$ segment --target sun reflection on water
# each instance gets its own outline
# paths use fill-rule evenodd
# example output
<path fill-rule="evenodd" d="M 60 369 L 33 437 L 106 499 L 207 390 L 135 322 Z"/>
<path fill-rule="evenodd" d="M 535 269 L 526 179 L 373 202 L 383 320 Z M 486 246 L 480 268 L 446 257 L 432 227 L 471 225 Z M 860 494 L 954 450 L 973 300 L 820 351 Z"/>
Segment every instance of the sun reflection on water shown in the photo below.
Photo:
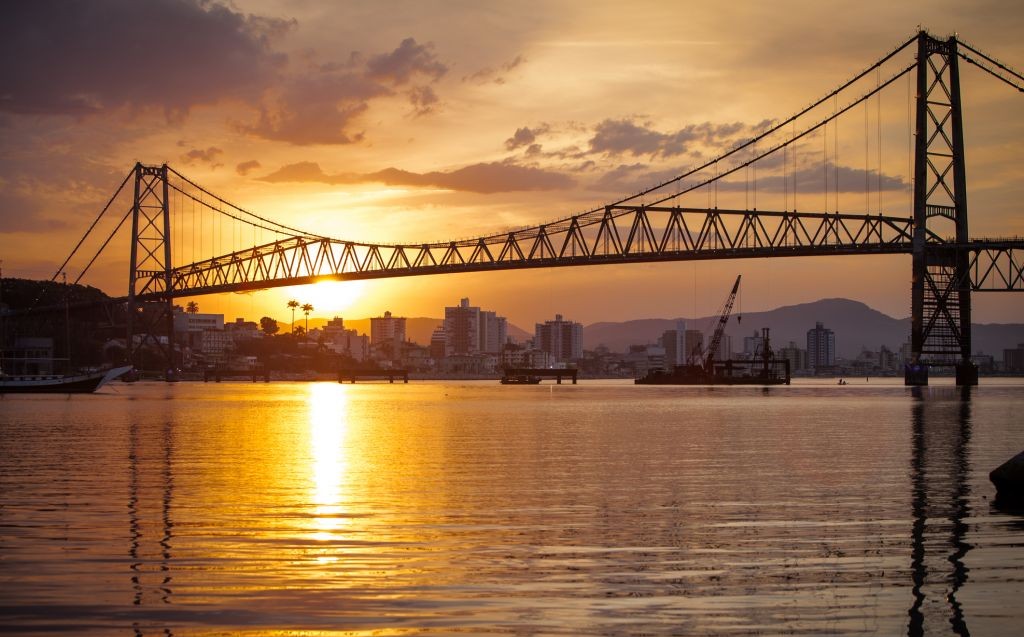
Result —
<path fill-rule="evenodd" d="M 312 539 L 325 542 L 336 539 L 338 534 L 349 522 L 343 515 L 343 503 L 345 496 L 342 486 L 349 462 L 346 453 L 348 388 L 341 384 L 325 383 L 313 383 L 309 389 L 309 411 L 311 470 L 311 489 L 310 498 L 313 516 Z M 325 557 L 329 562 L 338 559 Z"/>

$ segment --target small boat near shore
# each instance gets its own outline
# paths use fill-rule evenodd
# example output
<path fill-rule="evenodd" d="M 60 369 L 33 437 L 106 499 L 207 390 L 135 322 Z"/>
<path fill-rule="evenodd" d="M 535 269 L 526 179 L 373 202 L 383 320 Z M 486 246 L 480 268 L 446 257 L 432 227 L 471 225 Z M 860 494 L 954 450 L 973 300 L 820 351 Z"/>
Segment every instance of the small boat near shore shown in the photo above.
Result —
<path fill-rule="evenodd" d="M 132 368 L 130 365 L 106 370 L 102 370 L 83 374 L 63 375 L 0 375 L 0 393 L 91 393 L 113 380 L 129 372 Z"/>

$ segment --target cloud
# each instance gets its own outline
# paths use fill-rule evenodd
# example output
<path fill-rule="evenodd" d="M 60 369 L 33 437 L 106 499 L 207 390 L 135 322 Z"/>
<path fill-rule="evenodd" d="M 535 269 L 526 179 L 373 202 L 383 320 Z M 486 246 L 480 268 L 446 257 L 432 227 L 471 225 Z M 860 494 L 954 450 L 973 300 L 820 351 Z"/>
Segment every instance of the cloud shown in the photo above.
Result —
<path fill-rule="evenodd" d="M 780 193 L 786 190 L 793 191 L 795 179 L 797 193 L 819 194 L 825 192 L 825 181 L 827 176 L 829 193 L 836 193 L 836 180 L 837 172 L 835 163 L 829 162 L 826 166 L 819 165 L 806 167 L 788 175 L 773 175 L 761 177 L 757 181 L 757 191 Z M 882 191 L 905 191 L 909 185 L 902 177 L 882 174 L 879 181 L 879 172 L 875 170 L 867 170 L 845 166 L 838 166 L 839 193 L 864 193 L 866 185 L 869 192 L 877 192 L 880 185 Z M 743 181 L 719 181 L 719 190 L 738 192 L 746 190 L 747 186 Z"/>
<path fill-rule="evenodd" d="M 413 87 L 409 92 L 409 97 L 414 109 L 414 115 L 419 116 L 433 112 L 435 105 L 439 103 L 439 99 L 433 89 L 428 85 Z"/>
<path fill-rule="evenodd" d="M 366 59 L 358 52 L 353 53 L 346 64 L 330 63 L 321 65 L 289 78 L 265 98 L 253 123 L 238 125 L 239 130 L 257 137 L 299 145 L 324 144 L 349 144 L 361 142 L 366 135 L 359 127 L 360 118 L 368 111 L 372 100 L 396 95 L 398 86 L 406 85 L 416 78 L 439 79 L 448 68 L 435 58 L 431 44 L 421 45 L 408 37 L 393 51 Z M 413 115 L 420 116 L 433 112 L 440 99 L 429 84 L 412 86 L 405 94 L 413 108 Z"/>
<path fill-rule="evenodd" d="M 507 74 L 527 61 L 522 55 L 517 55 L 514 59 L 501 65 L 498 69 L 491 67 L 485 67 L 469 75 L 462 78 L 462 82 L 469 82 L 480 85 L 490 83 L 501 85 L 506 82 L 506 74 Z"/>
<path fill-rule="evenodd" d="M 261 179 L 270 182 L 315 182 L 332 184 L 382 183 L 387 185 L 445 189 L 468 192 L 491 194 L 500 192 L 557 190 L 569 188 L 574 185 L 574 180 L 560 173 L 506 162 L 479 163 L 450 171 L 435 171 L 427 173 L 416 173 L 395 168 L 389 168 L 371 173 L 343 173 L 328 175 L 316 162 L 301 162 L 285 166 Z"/>
<path fill-rule="evenodd" d="M 549 124 L 543 124 L 532 129 L 528 127 L 524 127 L 518 128 L 512 136 L 504 142 L 507 150 L 512 151 L 525 146 L 528 147 L 534 144 L 538 136 L 547 133 L 550 129 Z"/>
<path fill-rule="evenodd" d="M 257 160 L 250 160 L 239 163 L 236 167 L 237 174 L 244 176 L 248 175 L 252 171 L 261 167 L 261 163 Z"/>
<path fill-rule="evenodd" d="M 66 228 L 68 224 L 59 220 L 41 217 L 44 206 L 40 204 L 39 197 L 30 195 L 27 190 L 16 191 L 8 184 L 0 182 L 0 232 L 8 233 L 23 232 L 51 232 Z"/>
<path fill-rule="evenodd" d="M 205 149 L 192 149 L 185 154 L 181 156 L 181 160 L 186 164 L 191 165 L 197 163 L 205 163 L 215 168 L 224 165 L 217 161 L 218 157 L 223 154 L 222 149 L 212 146 Z"/>
<path fill-rule="evenodd" d="M 445 74 L 448 70 L 447 66 L 437 60 L 433 52 L 433 45 L 429 43 L 421 45 L 412 38 L 405 38 L 398 47 L 390 53 L 377 55 L 370 58 L 367 64 L 367 76 L 375 80 L 388 81 L 396 85 L 406 84 L 414 75 L 423 75 L 436 80 Z"/>
<path fill-rule="evenodd" d="M 6 5 L 0 27 L 0 57 L 8 62 L 0 66 L 0 110 L 16 114 L 87 115 L 122 107 L 163 109 L 169 118 L 181 118 L 191 107 L 228 98 L 255 100 L 274 81 L 287 58 L 271 50 L 270 42 L 293 25 L 290 21 L 243 15 L 219 3 L 197 0 L 99 0 L 67 3 L 56 0 L 36 0 Z"/>
<path fill-rule="evenodd" d="M 778 174 L 763 175 L 757 179 L 756 186 L 758 193 L 774 193 L 793 192 L 795 179 L 797 194 L 819 194 L 824 192 L 824 179 L 827 171 L 829 193 L 835 193 L 836 166 L 830 162 L 826 168 L 820 165 L 806 167 L 785 176 Z M 594 184 L 598 190 L 624 193 L 635 192 L 668 180 L 678 175 L 680 171 L 674 169 L 664 170 L 653 170 L 649 164 L 634 163 L 619 165 L 603 174 Z M 882 174 L 880 182 L 878 171 L 839 166 L 839 192 L 844 193 L 864 193 L 866 176 L 869 192 L 877 192 L 880 184 L 883 191 L 905 191 L 908 186 L 902 177 Z M 737 180 L 735 176 L 720 179 L 717 189 L 722 192 L 746 192 L 754 183 Z M 696 180 L 686 179 L 684 186 L 692 185 Z"/>
<path fill-rule="evenodd" d="M 283 141 L 298 145 L 321 144 L 349 144 L 361 141 L 365 133 L 353 129 L 357 118 L 368 110 L 371 98 L 392 94 L 389 89 L 356 73 L 331 71 L 311 71 L 304 76 L 292 78 L 263 103 L 255 124 L 239 126 L 242 131 L 268 140 Z"/>
<path fill-rule="evenodd" d="M 745 131 L 758 129 L 764 122 L 751 127 L 739 122 L 714 125 L 709 122 L 688 125 L 674 132 L 665 133 L 652 129 L 648 123 L 638 124 L 632 119 L 606 119 L 597 125 L 589 142 L 589 152 L 610 155 L 628 154 L 635 156 L 643 155 L 668 157 L 684 154 L 691 151 L 691 144 L 698 143 L 710 146 L 720 146 Z"/>

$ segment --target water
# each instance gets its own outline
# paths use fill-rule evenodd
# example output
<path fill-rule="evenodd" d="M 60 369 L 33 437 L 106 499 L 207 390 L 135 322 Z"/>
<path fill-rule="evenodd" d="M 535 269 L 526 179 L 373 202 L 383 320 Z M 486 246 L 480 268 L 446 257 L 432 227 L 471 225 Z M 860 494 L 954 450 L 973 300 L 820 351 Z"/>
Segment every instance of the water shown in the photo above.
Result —
<path fill-rule="evenodd" d="M 987 472 L 1024 447 L 1024 382 L 987 380 L 966 397 L 949 385 L 913 391 L 877 380 L 841 387 L 823 383 L 764 389 L 635 386 L 615 381 L 508 387 L 492 382 L 339 385 L 335 383 L 118 384 L 91 396 L 5 396 L 0 403 L 0 632 L 85 635 L 642 634 L 1018 634 L 1024 618 L 1024 516 L 995 507 Z"/>

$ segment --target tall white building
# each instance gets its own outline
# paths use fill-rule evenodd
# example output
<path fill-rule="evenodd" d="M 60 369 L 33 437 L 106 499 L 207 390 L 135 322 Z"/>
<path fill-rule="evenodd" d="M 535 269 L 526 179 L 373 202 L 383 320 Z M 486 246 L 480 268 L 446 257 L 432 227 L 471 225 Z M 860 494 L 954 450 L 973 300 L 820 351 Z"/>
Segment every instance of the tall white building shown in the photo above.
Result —
<path fill-rule="evenodd" d="M 371 329 L 370 340 L 372 345 L 377 345 L 382 343 L 389 342 L 398 345 L 406 341 L 406 317 L 393 317 L 390 311 L 386 311 L 383 316 L 370 318 Z"/>
<path fill-rule="evenodd" d="M 538 349 L 547 352 L 555 363 L 568 363 L 576 361 L 583 357 L 582 336 L 582 324 L 571 321 L 564 321 L 561 314 L 556 314 L 555 320 L 535 325 L 535 335 L 534 346 Z"/>
<path fill-rule="evenodd" d="M 507 319 L 498 315 L 492 311 L 485 311 L 475 306 L 470 306 L 468 298 L 462 298 L 458 307 L 445 307 L 445 318 L 443 326 L 445 341 L 445 356 L 484 354 L 500 354 L 507 340 Z"/>
<path fill-rule="evenodd" d="M 480 336 L 479 340 L 481 350 L 486 353 L 500 353 L 507 340 L 507 321 L 505 317 L 497 316 L 495 312 L 487 311 L 481 311 L 479 315 L 479 322 Z"/>
<path fill-rule="evenodd" d="M 809 369 L 814 370 L 825 367 L 835 366 L 835 340 L 833 331 L 823 327 L 823 322 L 816 322 L 816 328 L 807 331 L 807 365 Z"/>
<path fill-rule="evenodd" d="M 678 320 L 674 330 L 668 330 L 663 333 L 661 341 L 661 345 L 665 350 L 665 364 L 670 369 L 675 366 L 685 364 L 687 360 L 685 341 L 686 325 L 685 321 Z"/>

